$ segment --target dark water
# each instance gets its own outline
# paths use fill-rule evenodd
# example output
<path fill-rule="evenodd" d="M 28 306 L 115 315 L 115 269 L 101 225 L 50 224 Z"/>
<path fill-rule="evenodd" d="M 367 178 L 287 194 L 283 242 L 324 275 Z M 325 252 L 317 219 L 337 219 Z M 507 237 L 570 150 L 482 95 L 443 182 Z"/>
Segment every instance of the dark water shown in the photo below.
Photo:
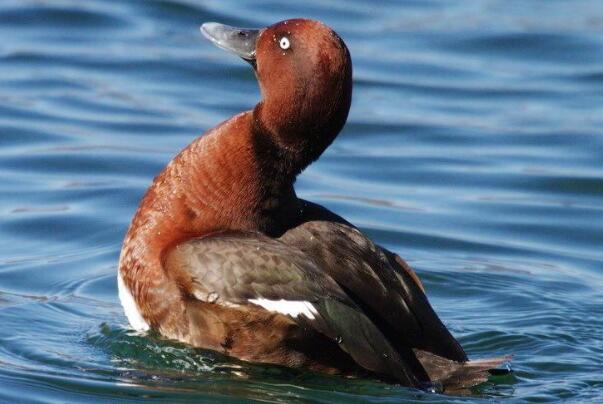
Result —
<path fill-rule="evenodd" d="M 500 399 L 519 401 L 593 401 L 603 399 L 603 6 L 601 1 L 349 1 L 262 2 L 170 0 L 152 1 L 1 0 L 0 7 L 0 385 L 0 401 L 180 400 L 253 399 L 269 401 L 376 402 L 446 402 L 449 398 L 367 380 L 351 380 L 239 363 L 213 354 L 128 331 L 116 293 L 116 266 L 122 237 L 139 200 L 150 181 L 178 150 L 204 131 L 258 101 L 258 88 L 249 66 L 200 39 L 198 24 L 213 20 L 242 26 L 262 26 L 290 16 L 319 18 L 335 28 L 347 42 L 355 63 L 355 97 L 348 125 L 331 149 L 299 178 L 297 192 L 338 212 L 415 266 L 437 311 L 473 357 L 513 353 L 516 377 L 493 381 L 458 402 Z"/>

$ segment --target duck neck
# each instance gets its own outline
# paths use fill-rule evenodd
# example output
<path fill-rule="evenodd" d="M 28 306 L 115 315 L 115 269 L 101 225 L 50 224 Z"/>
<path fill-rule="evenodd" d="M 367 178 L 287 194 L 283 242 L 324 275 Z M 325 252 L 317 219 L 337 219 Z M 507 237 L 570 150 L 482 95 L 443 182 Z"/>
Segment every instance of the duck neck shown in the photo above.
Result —
<path fill-rule="evenodd" d="M 294 188 L 296 177 L 306 165 L 300 160 L 299 155 L 290 148 L 278 143 L 277 139 L 264 127 L 256 115 L 257 111 L 257 106 L 253 113 L 251 128 L 251 150 L 254 156 L 256 172 L 258 179 L 257 207 L 259 216 L 265 218 L 270 224 L 265 232 L 272 235 L 279 235 L 279 227 L 287 228 L 288 223 L 292 221 L 296 213 L 298 201 Z"/>
<path fill-rule="evenodd" d="M 278 182 L 281 188 L 286 188 L 288 185 L 292 187 L 297 175 L 307 166 L 299 152 L 304 146 L 300 144 L 293 144 L 289 142 L 283 142 L 278 134 L 270 128 L 266 126 L 265 121 L 261 118 L 263 109 L 263 104 L 259 103 L 253 111 L 251 134 L 252 144 L 252 148 L 260 174 L 264 181 L 268 180 L 269 183 Z"/>
<path fill-rule="evenodd" d="M 284 183 L 293 184 L 296 177 L 311 163 L 316 160 L 333 141 L 343 126 L 347 117 L 347 109 L 329 115 L 328 119 L 323 120 L 320 116 L 310 117 L 296 121 L 295 116 L 288 120 L 275 122 L 269 119 L 265 119 L 266 115 L 271 115 L 267 104 L 260 102 L 253 111 L 253 142 L 254 150 L 261 168 L 264 172 L 272 177 L 278 175 Z M 279 115 L 284 113 L 280 110 Z"/>

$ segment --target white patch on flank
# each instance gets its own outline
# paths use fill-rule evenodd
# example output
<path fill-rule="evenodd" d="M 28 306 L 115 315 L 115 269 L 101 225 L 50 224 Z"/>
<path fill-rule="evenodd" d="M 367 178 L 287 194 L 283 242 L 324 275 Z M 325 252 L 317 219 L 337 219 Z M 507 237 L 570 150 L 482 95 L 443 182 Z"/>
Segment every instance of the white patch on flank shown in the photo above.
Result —
<path fill-rule="evenodd" d="M 118 286 L 119 298 L 124 309 L 127 318 L 132 328 L 138 331 L 146 331 L 150 328 L 140 313 L 135 301 L 132 295 L 123 281 L 120 271 L 118 271 Z"/>
<path fill-rule="evenodd" d="M 249 299 L 249 302 L 260 306 L 271 312 L 276 312 L 294 317 L 295 318 L 302 315 L 310 319 L 315 319 L 315 317 L 318 313 L 314 306 L 309 301 L 289 301 L 284 299 L 278 300 L 272 300 L 260 298 L 258 299 Z"/>

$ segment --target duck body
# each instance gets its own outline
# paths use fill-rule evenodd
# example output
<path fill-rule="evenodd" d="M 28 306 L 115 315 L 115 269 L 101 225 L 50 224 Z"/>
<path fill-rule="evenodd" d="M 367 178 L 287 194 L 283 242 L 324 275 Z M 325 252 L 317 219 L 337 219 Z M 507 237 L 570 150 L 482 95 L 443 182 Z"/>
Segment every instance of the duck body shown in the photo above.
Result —
<path fill-rule="evenodd" d="M 375 244 L 351 224 L 326 208 L 298 198 L 293 187 L 296 176 L 328 147 L 345 123 L 351 102 L 351 60 L 345 44 L 331 29 L 316 21 L 297 19 L 280 22 L 262 30 L 241 30 L 213 23 L 204 25 L 205 35 L 220 47 L 229 49 L 253 64 L 264 99 L 252 110 L 236 115 L 194 141 L 169 163 L 146 193 L 126 235 L 120 258 L 118 280 L 120 298 L 132 327 L 142 330 L 153 329 L 170 338 L 246 360 L 348 375 L 374 374 L 382 379 L 414 387 L 425 387 L 437 382 L 451 389 L 470 386 L 487 379 L 488 370 L 508 358 L 471 362 L 433 310 L 415 273 L 400 257 Z"/>

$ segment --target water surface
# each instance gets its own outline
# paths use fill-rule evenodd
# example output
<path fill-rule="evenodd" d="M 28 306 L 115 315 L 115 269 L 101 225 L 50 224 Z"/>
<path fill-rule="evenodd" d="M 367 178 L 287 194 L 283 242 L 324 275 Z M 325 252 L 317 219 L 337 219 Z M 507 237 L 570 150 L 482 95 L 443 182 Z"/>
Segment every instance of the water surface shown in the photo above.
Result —
<path fill-rule="evenodd" d="M 449 398 L 367 380 L 350 380 L 237 362 L 214 354 L 129 331 L 117 299 L 116 266 L 123 235 L 145 189 L 169 159 L 196 136 L 238 112 L 252 107 L 260 96 L 250 66 L 201 40 L 197 25 L 208 20 L 243 26 L 264 26 L 285 18 L 302 16 L 320 19 L 336 29 L 348 44 L 354 61 L 354 100 L 348 124 L 333 146 L 297 180 L 299 196 L 321 203 L 355 223 L 377 241 L 408 259 L 422 278 L 434 307 L 473 358 L 512 353 L 515 377 L 492 382 L 457 402 L 595 400 L 603 398 L 603 14 L 601 1 L 389 1 L 311 0 L 303 2 L 258 1 L 128 0 L 121 1 L 2 0 L 0 8 L 0 220 L 0 401 L 183 400 L 235 400 L 351 402 L 446 402 Z"/>

